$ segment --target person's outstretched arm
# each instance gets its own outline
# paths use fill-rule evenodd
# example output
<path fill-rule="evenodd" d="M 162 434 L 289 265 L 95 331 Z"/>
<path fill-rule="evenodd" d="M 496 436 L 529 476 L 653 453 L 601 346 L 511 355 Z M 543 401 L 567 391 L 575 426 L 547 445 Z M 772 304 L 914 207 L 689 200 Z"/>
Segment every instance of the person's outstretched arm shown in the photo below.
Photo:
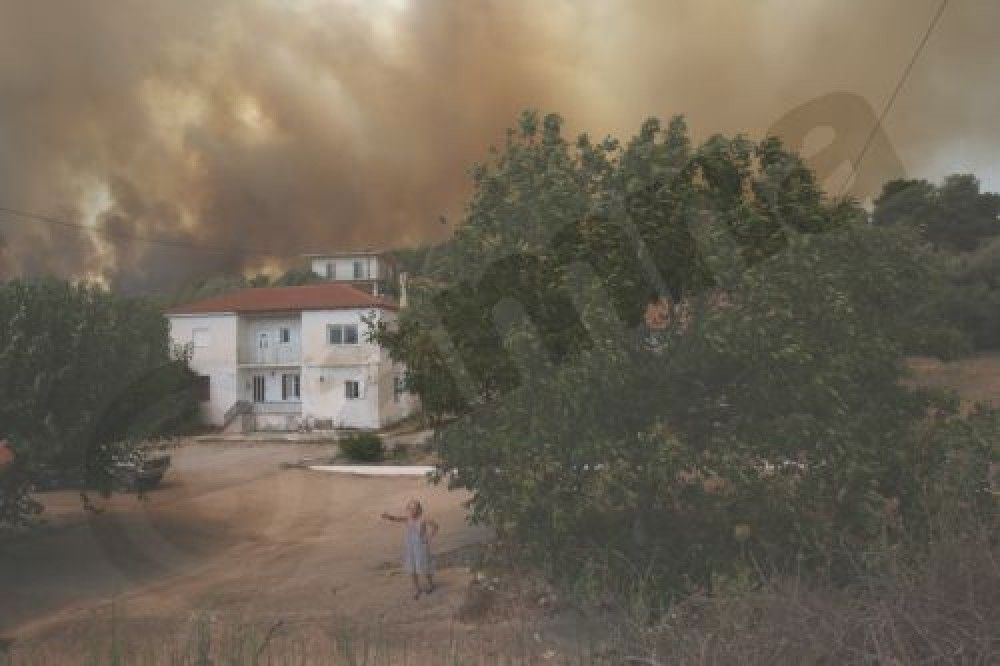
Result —
<path fill-rule="evenodd" d="M 406 518 L 405 517 L 393 515 L 386 512 L 384 512 L 380 515 L 382 519 L 394 522 L 405 522 Z"/>

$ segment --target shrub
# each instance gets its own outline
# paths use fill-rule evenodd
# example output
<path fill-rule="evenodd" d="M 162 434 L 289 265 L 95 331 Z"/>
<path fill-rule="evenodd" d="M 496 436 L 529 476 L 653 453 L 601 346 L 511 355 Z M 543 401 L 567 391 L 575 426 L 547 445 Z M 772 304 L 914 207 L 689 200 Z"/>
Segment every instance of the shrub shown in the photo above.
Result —
<path fill-rule="evenodd" d="M 385 456 L 385 448 L 381 438 L 373 433 L 356 433 L 344 438 L 340 443 L 340 448 L 343 454 L 351 460 L 359 462 L 381 462 Z"/>
<path fill-rule="evenodd" d="M 392 458 L 400 461 L 407 460 L 411 452 L 411 447 L 407 444 L 403 442 L 399 442 L 392 448 Z"/>

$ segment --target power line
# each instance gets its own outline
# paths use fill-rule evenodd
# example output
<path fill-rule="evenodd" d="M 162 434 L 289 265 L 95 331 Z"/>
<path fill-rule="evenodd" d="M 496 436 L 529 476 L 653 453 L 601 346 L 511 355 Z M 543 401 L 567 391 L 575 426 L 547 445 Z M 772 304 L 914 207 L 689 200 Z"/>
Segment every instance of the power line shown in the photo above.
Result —
<path fill-rule="evenodd" d="M 895 102 L 900 92 L 908 78 L 913 68 L 945 10 L 950 0 L 942 0 L 938 8 L 899 79 L 892 94 L 884 106 L 880 115 L 871 129 L 862 148 L 853 163 L 851 171 L 842 184 L 838 197 L 842 197 L 847 186 L 857 173 L 879 128 L 883 126 L 884 121 Z"/>
<path fill-rule="evenodd" d="M 200 250 L 213 253 L 226 254 L 244 254 L 277 257 L 288 253 L 279 253 L 272 250 L 242 246 L 227 246 L 206 244 L 117 231 L 86 225 L 32 212 L 0 205 L 0 213 L 5 213 L 19 218 L 33 220 L 56 226 L 94 233 L 116 239 L 121 239 L 171 247 Z"/>

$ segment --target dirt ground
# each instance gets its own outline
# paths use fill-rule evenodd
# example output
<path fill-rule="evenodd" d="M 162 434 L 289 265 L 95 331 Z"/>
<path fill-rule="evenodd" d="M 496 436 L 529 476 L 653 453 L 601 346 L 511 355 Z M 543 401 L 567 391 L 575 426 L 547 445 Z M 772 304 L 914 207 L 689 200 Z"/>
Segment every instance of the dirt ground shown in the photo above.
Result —
<path fill-rule="evenodd" d="M 962 410 L 967 411 L 978 402 L 986 402 L 1000 408 L 1000 354 L 989 353 L 949 362 L 944 362 L 931 358 L 910 358 L 908 363 L 913 383 L 931 387 L 949 389 L 959 392 Z"/>
<path fill-rule="evenodd" d="M 280 443 L 188 443 L 172 451 L 173 464 L 162 485 L 141 501 L 133 495 L 118 496 L 100 505 L 99 515 L 80 510 L 79 496 L 69 492 L 44 493 L 50 525 L 0 549 L 0 635 L 21 654 L 44 654 L 48 663 L 75 663 L 87 641 L 106 634 L 111 625 L 131 641 L 163 640 L 165 632 L 189 632 L 192 616 L 221 618 L 226 622 L 258 625 L 348 622 L 363 626 L 380 626 L 390 633 L 440 641 L 442 634 L 455 631 L 453 619 L 471 577 L 460 557 L 449 557 L 489 538 L 487 532 L 467 526 L 462 502 L 468 497 L 416 478 L 364 478 L 317 472 L 283 465 L 330 452 L 321 445 Z M 381 511 L 399 512 L 410 497 L 419 497 L 442 528 L 434 549 L 439 555 L 438 590 L 419 600 L 412 599 L 411 583 L 398 567 L 402 535 L 400 526 L 379 520 Z"/>

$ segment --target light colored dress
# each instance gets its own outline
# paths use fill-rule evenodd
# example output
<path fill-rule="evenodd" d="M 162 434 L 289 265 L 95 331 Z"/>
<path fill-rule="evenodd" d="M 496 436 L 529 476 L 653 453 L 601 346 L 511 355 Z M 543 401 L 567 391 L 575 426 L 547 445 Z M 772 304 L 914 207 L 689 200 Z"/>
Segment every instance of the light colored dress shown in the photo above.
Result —
<path fill-rule="evenodd" d="M 423 521 L 407 520 L 405 531 L 403 562 L 403 567 L 406 573 L 423 575 L 433 573 L 433 564 L 429 545 L 426 534 L 426 527 Z"/>

